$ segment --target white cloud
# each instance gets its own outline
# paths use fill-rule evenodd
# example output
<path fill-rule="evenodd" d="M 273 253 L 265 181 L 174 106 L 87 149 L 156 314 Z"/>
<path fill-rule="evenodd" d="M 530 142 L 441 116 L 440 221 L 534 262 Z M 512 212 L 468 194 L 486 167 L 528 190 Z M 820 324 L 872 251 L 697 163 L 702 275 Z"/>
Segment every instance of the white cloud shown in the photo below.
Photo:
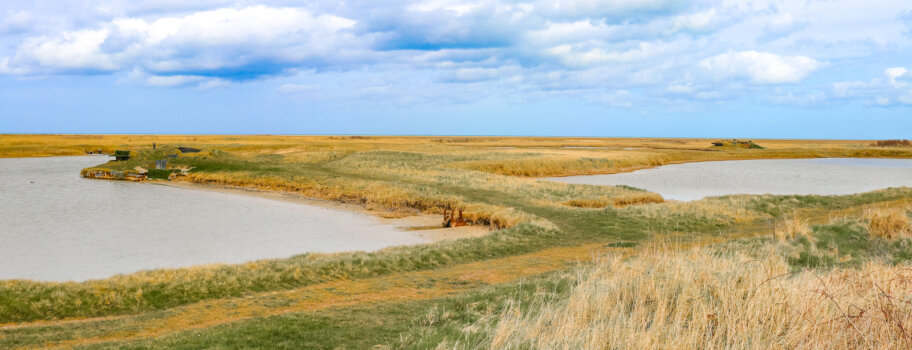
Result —
<path fill-rule="evenodd" d="M 87 70 L 110 71 L 117 70 L 118 66 L 110 55 L 101 52 L 100 47 L 109 34 L 109 30 L 105 29 L 98 30 L 86 30 L 65 32 L 58 37 L 50 38 L 46 37 L 30 38 L 23 43 L 18 53 L 9 63 L 14 66 L 25 62 L 38 67 L 68 70 Z"/>
<path fill-rule="evenodd" d="M 845 99 L 860 99 L 871 105 L 883 106 L 912 105 L 912 70 L 904 67 L 892 67 L 884 70 L 882 77 L 876 77 L 868 81 L 848 81 L 838 82 L 833 84 L 834 96 Z"/>
<path fill-rule="evenodd" d="M 895 88 L 901 88 L 909 85 L 909 80 L 912 80 L 912 72 L 907 69 L 903 67 L 893 67 L 885 70 L 885 74 L 888 80 L 887 80 L 890 85 Z"/>
<path fill-rule="evenodd" d="M 268 74 L 308 60 L 330 60 L 339 50 L 356 49 L 361 43 L 349 33 L 356 21 L 332 15 L 315 15 L 301 9 L 255 6 L 241 9 L 220 9 L 193 13 L 182 17 L 165 17 L 149 21 L 139 18 L 118 18 L 102 24 L 96 29 L 65 32 L 55 36 L 31 37 L 23 43 L 9 65 L 40 72 L 94 70 L 99 71 L 138 68 L 161 75 L 190 75 L 199 70 L 214 75 L 252 74 Z M 165 85 L 182 78 L 163 78 Z"/>
<path fill-rule="evenodd" d="M 753 83 L 762 84 L 772 84 L 795 83 L 800 82 L 812 72 L 819 68 L 823 65 L 812 58 L 804 56 L 782 56 L 770 53 L 753 51 L 730 52 L 714 56 L 700 61 L 700 66 L 720 78 L 738 77 L 749 78 Z"/>
<path fill-rule="evenodd" d="M 340 2 L 313 1 L 298 5 L 282 0 L 268 0 L 257 6 L 238 0 L 204 0 L 191 3 L 173 0 L 124 1 L 88 0 L 77 5 L 22 2 L 0 12 L 0 74 L 50 76 L 57 74 L 113 74 L 121 81 L 150 86 L 207 88 L 266 77 L 277 77 L 276 90 L 286 94 L 347 96 L 338 85 L 318 78 L 340 74 L 352 78 L 347 93 L 425 96 L 411 100 L 429 101 L 438 98 L 463 101 L 488 96 L 487 91 L 498 91 L 517 100 L 534 100 L 541 96 L 559 96 L 604 103 L 608 94 L 618 106 L 632 100 L 637 105 L 677 99 L 731 101 L 756 93 L 766 102 L 824 104 L 832 97 L 870 102 L 880 95 L 894 106 L 912 100 L 912 78 L 907 68 L 894 67 L 875 78 L 857 75 L 869 68 L 867 58 L 877 54 L 884 68 L 905 64 L 911 47 L 908 18 L 912 4 L 887 0 L 855 1 L 720 0 L 689 2 L 678 0 L 537 0 L 519 2 L 502 0 L 427 0 Z M 792 93 L 772 91 L 780 84 L 800 84 Z M 831 63 L 835 74 L 806 78 Z M 308 72 L 306 79 L 284 79 L 299 72 Z M 382 76 L 378 81 L 365 81 L 357 76 Z M 826 100 L 807 92 L 826 90 Z M 302 80 L 317 85 L 298 85 Z"/>
<path fill-rule="evenodd" d="M 680 15 L 674 18 L 674 26 L 675 30 L 679 30 L 683 29 L 697 31 L 703 31 L 712 28 L 718 20 L 719 16 L 715 7 L 708 10 L 700 12 Z"/>
<path fill-rule="evenodd" d="M 639 42 L 629 49 L 615 51 L 598 46 L 599 42 L 590 42 L 585 43 L 555 46 L 546 50 L 547 53 L 556 57 L 565 64 L 576 67 L 582 67 L 612 63 L 621 63 L 639 61 L 643 61 L 665 53 L 668 46 L 646 42 Z"/>
<path fill-rule="evenodd" d="M 532 30 L 526 33 L 526 39 L 529 43 L 534 45 L 538 44 L 557 43 L 576 42 L 599 38 L 607 39 L 610 34 L 611 29 L 603 23 L 595 23 L 591 20 L 587 19 L 573 22 L 566 22 L 548 23 L 544 29 Z"/>
<path fill-rule="evenodd" d="M 542 0 L 535 3 L 536 10 L 549 14 L 558 16 L 579 17 L 596 17 L 605 16 L 618 17 L 629 16 L 637 12 L 645 13 L 656 12 L 670 12 L 683 7 L 686 3 L 682 1 L 672 0 Z"/>

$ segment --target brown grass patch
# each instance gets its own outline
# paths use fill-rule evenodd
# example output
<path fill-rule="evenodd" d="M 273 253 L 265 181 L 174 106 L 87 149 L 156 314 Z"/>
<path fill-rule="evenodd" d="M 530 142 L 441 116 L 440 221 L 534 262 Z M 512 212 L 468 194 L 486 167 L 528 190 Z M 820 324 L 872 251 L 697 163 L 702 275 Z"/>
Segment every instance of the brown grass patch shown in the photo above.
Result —
<path fill-rule="evenodd" d="M 621 208 L 632 205 L 637 205 L 659 203 L 663 203 L 664 201 L 663 197 L 655 193 L 636 193 L 613 198 L 579 199 L 573 199 L 561 202 L 560 204 L 567 206 L 582 208 L 598 209 L 610 206 Z"/>
<path fill-rule="evenodd" d="M 774 227 L 774 236 L 781 241 L 788 241 L 800 236 L 811 237 L 812 232 L 806 220 L 801 218 L 796 215 L 787 216 L 777 222 Z"/>
<path fill-rule="evenodd" d="M 871 262 L 858 269 L 838 269 L 822 273 L 808 270 L 797 274 L 789 274 L 789 266 L 783 256 L 772 254 L 765 260 L 735 252 L 715 252 L 703 247 L 689 251 L 658 250 L 630 259 L 616 257 L 604 259 L 596 267 L 581 273 L 581 281 L 567 299 L 535 305 L 513 305 L 483 327 L 494 329 L 486 340 L 492 349 L 857 349 L 907 349 L 912 347 L 912 337 L 908 328 L 912 323 L 912 305 L 905 300 L 912 292 L 912 270 L 907 266 L 892 266 Z"/>
<path fill-rule="evenodd" d="M 866 209 L 863 215 L 867 223 L 866 227 L 871 235 L 887 239 L 892 239 L 900 237 L 907 237 L 912 236 L 912 223 L 904 208 L 875 208 Z"/>

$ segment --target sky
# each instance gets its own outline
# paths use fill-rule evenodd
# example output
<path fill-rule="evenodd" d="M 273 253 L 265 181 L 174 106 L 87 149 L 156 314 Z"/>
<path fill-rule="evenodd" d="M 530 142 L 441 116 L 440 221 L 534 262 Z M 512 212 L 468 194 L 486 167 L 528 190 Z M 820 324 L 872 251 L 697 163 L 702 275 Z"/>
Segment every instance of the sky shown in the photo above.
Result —
<path fill-rule="evenodd" d="M 555 0 L 313 1 L 132 0 L 32 1 L 0 0 L 0 133 L 337 134 L 813 138 L 873 139 L 912 138 L 912 0 L 802 1 Z"/>

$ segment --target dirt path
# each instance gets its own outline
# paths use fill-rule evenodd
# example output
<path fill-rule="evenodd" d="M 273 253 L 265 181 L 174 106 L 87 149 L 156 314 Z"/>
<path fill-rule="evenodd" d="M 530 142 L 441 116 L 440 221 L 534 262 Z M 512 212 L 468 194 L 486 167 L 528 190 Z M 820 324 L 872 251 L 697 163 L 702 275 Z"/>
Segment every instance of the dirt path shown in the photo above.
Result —
<path fill-rule="evenodd" d="M 515 281 L 524 277 L 565 268 L 577 263 L 591 261 L 595 256 L 609 252 L 629 252 L 631 248 L 607 248 L 600 244 L 590 244 L 581 246 L 553 248 L 529 254 L 465 264 L 433 270 L 398 274 L 354 281 L 338 281 L 283 291 L 262 293 L 245 297 L 210 300 L 166 310 L 136 315 L 57 321 L 44 321 L 14 325 L 0 328 L 0 338 L 30 338 L 47 330 L 60 338 L 24 347 L 61 348 L 114 341 L 134 340 L 157 337 L 184 330 L 205 328 L 245 319 L 295 312 L 300 312 L 379 301 L 399 301 L 436 298 L 489 285 Z M 56 331 L 64 325 L 67 331 Z"/>

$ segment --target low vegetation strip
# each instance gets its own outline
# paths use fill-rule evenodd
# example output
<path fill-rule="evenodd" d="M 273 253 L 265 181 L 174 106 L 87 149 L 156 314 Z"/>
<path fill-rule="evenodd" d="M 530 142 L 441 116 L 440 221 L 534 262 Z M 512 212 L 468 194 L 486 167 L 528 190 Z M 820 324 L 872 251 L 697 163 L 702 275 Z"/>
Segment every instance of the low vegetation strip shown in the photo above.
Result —
<path fill-rule="evenodd" d="M 48 319 L 128 314 L 164 309 L 208 299 L 241 296 L 253 293 L 294 288 L 332 281 L 384 276 L 392 273 L 430 269 L 462 263 L 526 253 L 556 244 L 559 237 L 555 231 L 529 225 L 521 225 L 511 229 L 501 230 L 483 237 L 410 247 L 394 247 L 371 253 L 308 254 L 286 259 L 265 260 L 235 265 L 209 266 L 181 269 L 156 270 L 79 283 L 56 283 L 15 280 L 0 281 L 0 323 L 18 322 Z"/>
<path fill-rule="evenodd" d="M 574 264 L 587 261 L 601 252 L 630 250 L 622 248 L 605 248 L 600 243 L 580 246 L 552 248 L 528 254 L 458 265 L 427 271 L 391 274 L 387 276 L 351 281 L 336 281 L 295 289 L 256 294 L 242 298 L 216 299 L 155 312 L 116 318 L 85 319 L 76 321 L 48 321 L 0 327 L 0 347 L 11 348 L 41 345 L 50 348 L 157 337 L 189 329 L 204 328 L 249 318 L 384 301 L 398 301 L 437 298 L 457 292 L 480 288 L 481 286 L 505 283 L 549 271 L 563 269 Z M 32 337 L 37 328 L 49 336 Z M 65 329 L 69 332 L 52 332 Z"/>

